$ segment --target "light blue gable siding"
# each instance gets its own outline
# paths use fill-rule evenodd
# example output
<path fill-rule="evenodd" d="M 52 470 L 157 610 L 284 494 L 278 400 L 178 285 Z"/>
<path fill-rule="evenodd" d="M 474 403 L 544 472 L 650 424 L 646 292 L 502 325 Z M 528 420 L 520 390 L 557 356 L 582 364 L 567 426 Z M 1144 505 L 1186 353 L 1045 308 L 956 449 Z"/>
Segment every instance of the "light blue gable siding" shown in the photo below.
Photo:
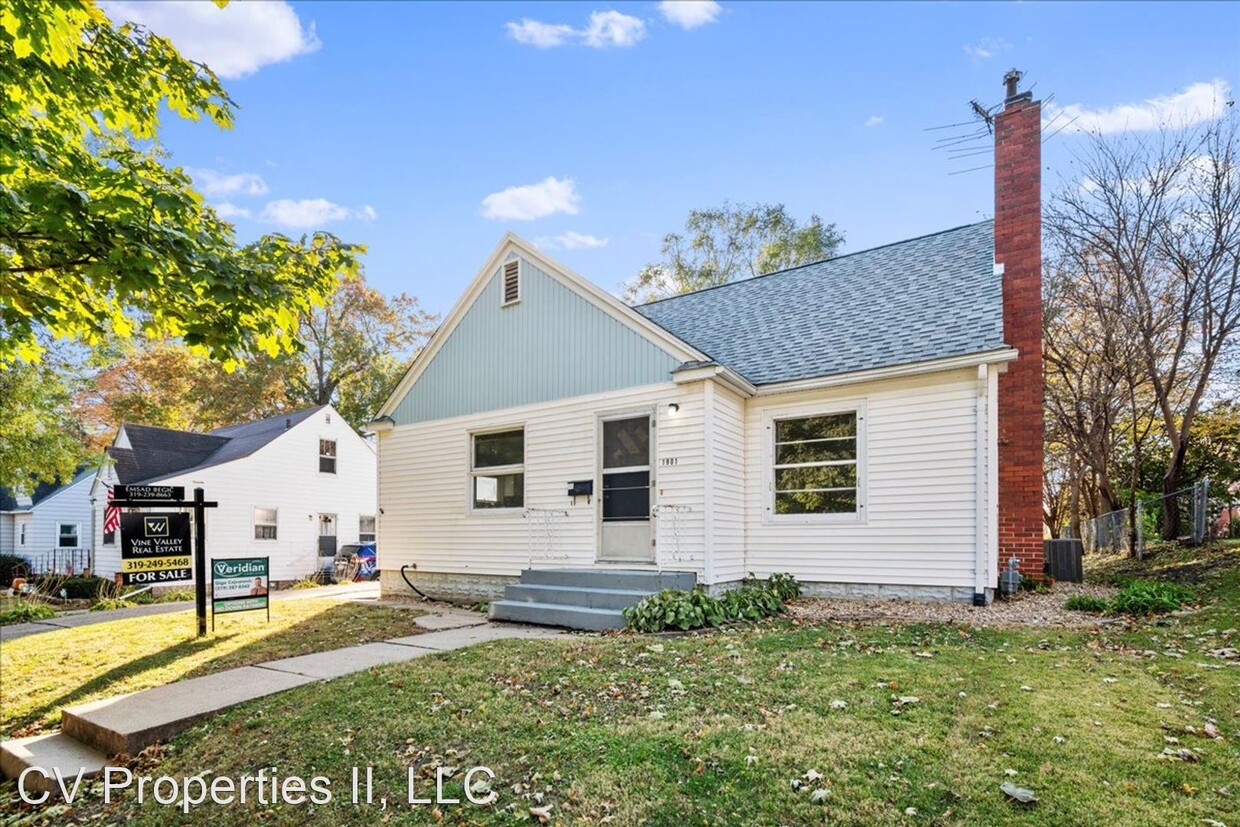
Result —
<path fill-rule="evenodd" d="M 398 425 L 433 420 L 668 381 L 679 360 L 523 258 L 520 302 L 501 308 L 499 271 L 494 275 L 391 415 Z"/>

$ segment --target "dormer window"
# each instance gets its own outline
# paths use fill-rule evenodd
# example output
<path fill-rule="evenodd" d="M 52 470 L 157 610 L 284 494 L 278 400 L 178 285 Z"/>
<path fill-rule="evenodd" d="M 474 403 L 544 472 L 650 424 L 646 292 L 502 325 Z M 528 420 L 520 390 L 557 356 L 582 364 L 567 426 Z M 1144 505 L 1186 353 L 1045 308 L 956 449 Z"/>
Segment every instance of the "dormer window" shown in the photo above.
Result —
<path fill-rule="evenodd" d="M 521 271 L 520 260 L 513 260 L 503 264 L 501 306 L 508 306 L 519 302 L 521 297 Z"/>

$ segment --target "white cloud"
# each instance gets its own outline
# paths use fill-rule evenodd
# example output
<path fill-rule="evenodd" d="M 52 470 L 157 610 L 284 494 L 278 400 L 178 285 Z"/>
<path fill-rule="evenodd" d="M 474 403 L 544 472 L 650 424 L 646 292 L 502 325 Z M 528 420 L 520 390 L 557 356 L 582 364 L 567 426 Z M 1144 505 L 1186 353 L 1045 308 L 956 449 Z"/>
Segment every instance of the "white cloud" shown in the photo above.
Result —
<path fill-rule="evenodd" d="M 191 2 L 141 2 L 110 0 L 100 5 L 115 22 L 131 21 L 145 25 L 153 32 L 170 39 L 185 57 L 206 64 L 222 78 L 237 78 L 252 74 L 263 66 L 288 60 L 298 55 L 315 51 L 321 46 L 312 23 L 305 27 L 288 2 L 231 2 L 222 8 L 207 0 Z"/>
<path fill-rule="evenodd" d="M 985 60 L 1010 50 L 1013 46 L 1003 38 L 985 37 L 974 44 L 966 44 L 963 48 L 965 53 L 976 60 Z"/>
<path fill-rule="evenodd" d="M 1080 103 L 1061 107 L 1051 103 L 1043 108 L 1044 124 L 1055 130 L 1070 124 L 1066 129 L 1082 132 L 1108 133 L 1149 130 L 1164 126 L 1180 128 L 1221 117 L 1226 112 L 1226 103 L 1230 98 L 1230 86 L 1225 80 L 1217 79 L 1211 82 L 1195 83 L 1176 93 L 1150 98 L 1138 103 L 1119 104 L 1109 108 L 1091 109 Z"/>
<path fill-rule="evenodd" d="M 558 179 L 550 176 L 538 183 L 512 187 L 490 194 L 483 199 L 481 214 L 486 218 L 502 220 L 532 220 L 558 213 L 578 214 L 580 199 L 576 191 L 575 182 L 570 178 Z"/>
<path fill-rule="evenodd" d="M 223 202 L 214 205 L 214 209 L 219 216 L 227 220 L 233 220 L 241 218 L 249 218 L 252 212 L 248 209 L 228 202 Z"/>
<path fill-rule="evenodd" d="M 600 12 L 596 11 L 591 13 L 588 26 L 582 33 L 583 42 L 594 48 L 611 47 L 626 47 L 634 45 L 645 36 L 645 23 L 640 19 L 612 10 Z"/>
<path fill-rule="evenodd" d="M 665 0 L 658 5 L 660 13 L 669 21 L 686 29 L 691 29 L 714 22 L 723 10 L 720 4 L 714 0 Z"/>
<path fill-rule="evenodd" d="M 535 46 L 539 48 L 548 48 L 562 45 L 577 36 L 577 32 L 573 27 L 565 24 L 549 24 L 525 18 L 520 23 L 512 22 L 506 23 L 506 27 L 511 38 L 520 43 Z"/>
<path fill-rule="evenodd" d="M 377 219 L 377 214 L 373 207 L 366 205 L 356 210 L 343 206 L 322 198 L 297 200 L 289 199 L 279 199 L 268 202 L 258 218 L 288 229 L 308 229 L 320 227 L 331 222 L 349 219 L 371 221 Z"/>
<path fill-rule="evenodd" d="M 209 196 L 230 195 L 258 196 L 268 192 L 268 187 L 261 175 L 250 173 L 225 174 L 211 169 L 188 169 L 196 187 L 204 194 Z"/>
<path fill-rule="evenodd" d="M 875 127 L 881 125 L 885 120 L 884 116 L 878 115 L 872 115 L 864 122 L 864 126 L 868 128 Z"/>
<path fill-rule="evenodd" d="M 565 233 L 552 237 L 538 237 L 535 241 L 536 246 L 545 249 L 592 249 L 605 247 L 609 244 L 610 238 L 602 238 L 592 235 L 579 233 L 575 231 L 566 231 Z"/>
<path fill-rule="evenodd" d="M 576 42 L 595 48 L 620 47 L 633 46 L 646 35 L 645 23 L 641 19 L 613 10 L 592 12 L 586 27 L 579 29 L 567 24 L 552 24 L 525 18 L 518 23 L 512 21 L 505 24 L 510 37 L 520 43 L 541 48 L 549 48 Z"/>

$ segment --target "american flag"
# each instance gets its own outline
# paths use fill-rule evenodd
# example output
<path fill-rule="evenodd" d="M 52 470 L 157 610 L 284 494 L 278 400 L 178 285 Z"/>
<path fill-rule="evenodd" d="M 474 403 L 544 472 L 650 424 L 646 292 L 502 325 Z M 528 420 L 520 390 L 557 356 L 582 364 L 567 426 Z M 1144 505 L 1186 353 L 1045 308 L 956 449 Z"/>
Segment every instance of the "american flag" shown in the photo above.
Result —
<path fill-rule="evenodd" d="M 110 533 L 115 532 L 119 529 L 120 513 L 120 509 L 112 505 L 114 494 L 112 487 L 107 487 L 107 504 L 104 515 L 103 528 L 104 533 Z"/>

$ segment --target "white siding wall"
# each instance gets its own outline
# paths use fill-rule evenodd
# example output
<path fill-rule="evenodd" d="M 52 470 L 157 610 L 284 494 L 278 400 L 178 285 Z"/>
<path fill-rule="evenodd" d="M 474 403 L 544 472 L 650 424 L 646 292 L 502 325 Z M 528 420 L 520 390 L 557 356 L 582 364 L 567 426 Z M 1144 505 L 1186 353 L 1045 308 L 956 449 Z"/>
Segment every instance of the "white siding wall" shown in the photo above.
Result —
<path fill-rule="evenodd" d="M 745 475 L 746 415 L 745 400 L 722 386 L 715 386 L 713 393 L 713 406 L 710 431 L 712 466 L 712 537 L 714 583 L 736 582 L 747 574 L 745 567 L 746 526 Z"/>
<path fill-rule="evenodd" d="M 746 569 L 761 575 L 787 570 L 807 582 L 973 587 L 977 508 L 976 371 L 965 370 L 819 391 L 747 399 L 744 448 L 746 460 Z M 766 429 L 769 417 L 833 404 L 843 400 L 864 400 L 867 412 L 867 515 L 864 521 L 819 523 L 781 521 L 769 515 L 768 471 L 772 438 Z"/>
<path fill-rule="evenodd" d="M 684 386 L 662 384 L 401 426 L 381 436 L 379 474 L 380 508 L 379 566 L 394 570 L 405 564 L 416 564 L 419 572 L 514 576 L 529 565 L 589 566 L 595 563 L 600 497 L 571 504 L 566 494 L 569 481 L 595 479 L 595 492 L 601 492 L 597 464 L 598 420 L 603 415 L 647 411 L 656 415 L 654 468 L 656 493 L 653 504 L 679 508 L 657 520 L 656 563 L 663 568 L 702 571 L 704 552 L 704 461 L 702 383 Z M 554 556 L 546 555 L 544 522 L 511 512 L 489 513 L 471 512 L 469 505 L 470 432 L 508 426 L 525 427 L 525 507 L 566 511 L 554 519 Z M 674 416 L 667 411 L 673 401 L 680 406 Z"/>
<path fill-rule="evenodd" d="M 0 554 L 9 554 L 13 553 L 15 545 L 15 530 L 16 522 L 13 514 L 0 514 Z M 7 587 L 7 584 L 0 584 L 0 588 Z"/>
<path fill-rule="evenodd" d="M 297 580 L 316 570 L 319 529 L 318 514 L 337 514 L 337 542 L 341 545 L 358 541 L 359 516 L 376 514 L 376 452 L 334 411 L 325 408 L 248 457 L 200 471 L 160 480 L 161 484 L 184 485 L 188 497 L 195 486 L 204 488 L 207 499 L 219 502 L 219 508 L 207 510 L 207 557 L 270 556 L 273 581 Z M 278 508 L 277 540 L 254 540 L 253 508 Z M 318 442 L 320 438 L 337 440 L 337 474 L 319 472 Z M 119 567 L 119 546 L 100 546 L 96 557 L 100 575 L 110 577 Z M 107 492 L 96 495 L 98 512 L 96 538 L 102 542 L 102 515 Z"/>
<path fill-rule="evenodd" d="M 70 486 L 60 489 L 52 496 L 39 502 L 30 512 L 30 524 L 27 530 L 27 546 L 19 552 L 30 555 L 43 555 L 57 548 L 59 523 L 72 523 L 78 526 L 78 548 L 90 548 L 91 516 L 90 494 L 93 477 L 87 477 Z"/>

